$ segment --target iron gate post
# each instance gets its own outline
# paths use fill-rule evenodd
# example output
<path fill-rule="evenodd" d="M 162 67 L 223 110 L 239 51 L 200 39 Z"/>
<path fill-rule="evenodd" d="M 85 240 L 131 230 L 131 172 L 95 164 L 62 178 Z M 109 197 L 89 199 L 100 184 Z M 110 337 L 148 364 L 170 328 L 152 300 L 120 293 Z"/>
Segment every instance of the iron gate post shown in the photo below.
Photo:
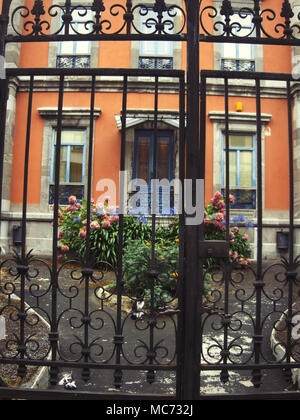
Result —
<path fill-rule="evenodd" d="M 198 255 L 198 226 L 185 224 L 185 274 L 183 290 L 183 337 L 182 335 L 183 342 L 181 346 L 182 356 L 179 360 L 181 364 L 181 393 L 180 398 L 184 400 L 192 400 L 199 398 L 199 387 L 200 383 L 199 370 L 199 363 L 200 361 L 198 340 L 199 334 L 197 309 L 199 300 L 198 273 L 199 266 Z M 186 179 L 192 180 L 193 186 L 193 202 L 195 198 L 195 191 L 198 169 L 199 133 L 199 24 L 199 13 L 200 5 L 198 0 L 186 0 L 187 20 L 187 119 L 186 144 Z"/>
<path fill-rule="evenodd" d="M 3 177 L 4 161 L 5 139 L 6 115 L 7 104 L 8 96 L 8 81 L 5 74 L 5 68 L 1 69 L 0 70 L 0 125 L 1 129 L 0 134 L 0 221 L 2 217 L 2 196 L 3 190 L 2 185 Z M 12 0 L 4 0 L 2 6 L 0 18 L 0 51 L 1 65 L 5 66 L 5 38 L 7 31 L 9 20 L 9 8 Z"/>

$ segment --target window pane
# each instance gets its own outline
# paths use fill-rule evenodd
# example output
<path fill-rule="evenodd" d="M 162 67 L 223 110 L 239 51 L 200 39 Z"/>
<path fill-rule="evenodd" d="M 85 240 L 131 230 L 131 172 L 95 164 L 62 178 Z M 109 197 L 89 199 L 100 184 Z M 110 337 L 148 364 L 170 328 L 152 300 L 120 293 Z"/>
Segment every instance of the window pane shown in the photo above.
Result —
<path fill-rule="evenodd" d="M 61 147 L 60 164 L 60 178 L 59 176 L 60 182 L 66 182 L 66 177 L 67 161 L 68 147 Z"/>
<path fill-rule="evenodd" d="M 248 44 L 239 44 L 238 49 L 238 58 L 245 59 L 251 59 L 252 57 L 252 46 Z"/>
<path fill-rule="evenodd" d="M 140 41 L 140 54 L 145 56 L 148 55 L 172 56 L 173 52 L 173 43 L 170 41 Z M 141 30 L 143 34 L 150 33 L 154 33 L 156 29 L 155 27 L 157 20 L 157 13 L 150 9 L 148 9 L 146 16 L 141 16 Z M 173 24 L 171 21 L 174 19 L 167 14 L 168 13 L 163 12 L 163 23 L 165 21 L 164 32 L 168 34 L 173 34 Z"/>
<path fill-rule="evenodd" d="M 140 52 L 142 55 L 155 55 L 156 51 L 155 46 L 155 41 L 141 41 L 141 45 Z"/>
<path fill-rule="evenodd" d="M 252 162 L 253 156 L 251 151 L 241 151 L 240 154 L 240 187 L 252 187 Z"/>
<path fill-rule="evenodd" d="M 253 137 L 248 135 L 230 135 L 229 138 L 229 147 L 242 148 L 253 148 Z"/>
<path fill-rule="evenodd" d="M 61 144 L 84 144 L 85 140 L 85 130 L 75 130 L 70 129 L 66 130 L 62 130 L 61 133 Z M 56 141 L 56 130 L 55 132 L 55 143 Z"/>
<path fill-rule="evenodd" d="M 229 154 L 229 178 L 230 188 L 233 188 L 237 186 L 237 152 L 230 151 Z M 226 183 L 226 170 L 224 167 L 224 186 Z"/>
<path fill-rule="evenodd" d="M 83 146 L 70 146 L 70 167 L 69 182 L 82 182 L 82 176 L 83 156 Z"/>
<path fill-rule="evenodd" d="M 223 51 L 224 57 L 231 58 L 237 58 L 236 55 L 236 44 L 228 43 L 229 44 L 224 44 L 224 49 Z"/>
<path fill-rule="evenodd" d="M 138 138 L 138 142 L 137 163 L 137 177 L 146 181 L 147 182 L 149 182 L 150 152 L 150 137 L 147 136 L 143 137 L 142 136 Z"/>
<path fill-rule="evenodd" d="M 158 140 L 158 146 L 157 150 L 158 156 L 158 172 L 157 170 L 158 175 L 158 179 L 162 179 L 164 178 L 169 179 L 169 173 L 170 167 L 169 169 L 170 161 L 170 153 L 169 138 L 167 137 L 160 137 Z"/>
<path fill-rule="evenodd" d="M 63 54 L 73 54 L 74 50 L 74 42 L 70 41 L 63 41 L 65 42 L 61 42 L 60 47 L 60 53 Z"/>

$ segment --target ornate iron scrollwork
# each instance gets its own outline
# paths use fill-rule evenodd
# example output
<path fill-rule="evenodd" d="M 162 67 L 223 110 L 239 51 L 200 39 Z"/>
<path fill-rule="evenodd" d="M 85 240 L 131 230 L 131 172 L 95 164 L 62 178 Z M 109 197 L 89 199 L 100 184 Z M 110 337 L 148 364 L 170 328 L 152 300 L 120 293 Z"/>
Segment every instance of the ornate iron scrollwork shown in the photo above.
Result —
<path fill-rule="evenodd" d="M 163 0 L 153 1 L 153 5 L 141 3 L 134 5 L 131 0 L 126 1 L 126 5 L 118 3 L 111 5 L 102 0 L 91 0 L 89 5 L 85 4 L 72 6 L 71 0 L 66 0 L 64 5 L 54 4 L 46 10 L 43 0 L 35 0 L 32 8 L 25 6 L 19 6 L 11 12 L 11 22 L 15 35 L 23 38 L 44 36 L 50 39 L 52 35 L 69 36 L 71 27 L 74 34 L 98 38 L 104 36 L 141 34 L 150 38 L 167 36 L 171 39 L 178 40 L 178 36 L 185 39 L 187 28 L 187 13 L 183 8 L 175 4 L 169 5 Z M 219 8 L 209 4 L 204 0 L 200 2 L 200 41 L 206 38 L 220 42 L 222 38 L 231 38 L 235 42 L 242 38 L 249 38 L 249 42 L 257 42 L 265 38 L 269 40 L 286 40 L 293 41 L 300 39 L 300 13 L 296 14 L 293 10 L 289 0 L 284 0 L 281 6 L 276 10 L 268 8 L 263 9 L 259 0 L 253 0 L 253 7 L 243 7 L 238 10 L 230 0 L 223 0 Z M 78 32 L 74 26 L 76 12 L 82 18 L 86 17 L 84 24 L 84 32 Z M 251 24 L 247 31 L 242 30 L 243 23 L 251 17 Z M 24 20 L 21 31 L 17 29 L 17 20 L 20 16 Z M 141 28 L 141 16 L 144 20 L 144 24 Z"/>

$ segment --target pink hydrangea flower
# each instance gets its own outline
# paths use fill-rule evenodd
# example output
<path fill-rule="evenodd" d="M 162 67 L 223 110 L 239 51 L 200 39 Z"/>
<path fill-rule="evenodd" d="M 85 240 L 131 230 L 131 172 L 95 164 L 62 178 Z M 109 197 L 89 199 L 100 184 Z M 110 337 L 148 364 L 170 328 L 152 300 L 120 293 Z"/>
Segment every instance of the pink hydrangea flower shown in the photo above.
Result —
<path fill-rule="evenodd" d="M 234 203 L 235 201 L 235 197 L 231 194 L 229 194 L 229 199 L 230 203 Z"/>
<path fill-rule="evenodd" d="M 119 216 L 115 215 L 114 215 L 110 217 L 109 217 L 108 221 L 112 224 L 113 223 L 117 223 L 119 220 Z"/>
<path fill-rule="evenodd" d="M 235 226 L 233 229 L 235 233 L 238 233 L 240 229 L 238 228 L 240 227 Z"/>
<path fill-rule="evenodd" d="M 102 226 L 104 229 L 108 229 L 110 227 L 110 223 L 109 220 L 105 220 L 102 222 Z"/>
<path fill-rule="evenodd" d="M 66 210 L 68 211 L 66 212 L 70 212 L 78 210 L 77 209 L 76 205 L 72 204 L 74 205 L 69 205 Z"/>
<path fill-rule="evenodd" d="M 100 225 L 99 225 L 98 221 L 92 221 L 90 225 L 91 229 L 94 230 L 98 230 L 100 229 Z"/>
<path fill-rule="evenodd" d="M 225 205 L 224 201 L 219 201 L 217 205 L 217 207 L 220 211 L 220 212 L 224 211 Z"/>
<path fill-rule="evenodd" d="M 66 245 L 62 245 L 61 248 L 61 252 L 63 252 L 64 253 L 69 251 L 69 247 Z"/>
<path fill-rule="evenodd" d="M 214 221 L 214 226 L 215 226 L 220 229 L 223 229 L 223 226 L 221 222 L 217 220 Z"/>
<path fill-rule="evenodd" d="M 219 213 L 216 214 L 216 220 L 219 221 L 223 221 L 224 219 L 224 213 L 219 212 Z"/>
<path fill-rule="evenodd" d="M 244 234 L 242 238 L 244 240 L 248 240 L 248 235 L 246 234 Z"/>
<path fill-rule="evenodd" d="M 77 200 L 76 196 L 72 195 L 74 196 L 70 196 L 69 199 L 68 198 L 70 204 L 75 204 Z"/>
<path fill-rule="evenodd" d="M 79 237 L 81 238 L 85 238 L 86 236 L 86 231 L 84 230 L 80 230 L 78 234 Z"/>

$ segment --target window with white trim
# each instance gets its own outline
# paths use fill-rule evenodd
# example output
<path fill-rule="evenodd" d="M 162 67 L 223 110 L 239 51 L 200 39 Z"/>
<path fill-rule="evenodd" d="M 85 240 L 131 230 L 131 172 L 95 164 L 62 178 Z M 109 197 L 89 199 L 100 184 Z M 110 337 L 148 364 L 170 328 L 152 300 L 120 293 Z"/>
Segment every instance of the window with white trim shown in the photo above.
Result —
<path fill-rule="evenodd" d="M 57 59 L 56 63 L 56 67 L 61 68 L 89 68 L 91 59 L 91 41 L 63 41 L 59 42 Z M 80 9 L 74 10 L 72 14 L 73 18 L 72 24 L 70 24 L 69 31 L 69 35 L 78 34 L 86 34 L 91 32 L 91 28 L 92 22 L 86 23 L 89 21 L 93 21 L 94 17 L 94 12 L 91 10 L 84 11 Z"/>
<path fill-rule="evenodd" d="M 70 195 L 74 195 L 79 199 L 84 199 L 85 164 L 86 144 L 86 129 L 63 128 L 61 132 L 61 142 L 60 175 L 59 179 L 60 183 L 59 190 L 59 204 L 68 204 L 68 198 Z M 54 200 L 55 164 L 56 144 L 57 131 L 53 129 L 53 135 L 51 155 L 50 178 L 49 203 L 52 204 Z"/>
<path fill-rule="evenodd" d="M 249 44 L 245 43 L 222 43 L 222 51 L 221 66 L 222 70 L 231 71 L 255 71 L 255 64 L 254 45 Z M 234 22 L 232 31 L 234 35 L 238 36 L 240 38 L 249 36 L 253 36 L 252 29 L 253 31 L 252 15 L 243 13 L 242 17 L 236 12 L 232 17 L 232 21 Z"/>
<path fill-rule="evenodd" d="M 139 46 L 139 68 L 144 69 L 173 69 L 173 41 L 154 41 L 148 40 L 146 41 L 140 41 Z M 148 8 L 148 13 L 145 9 L 145 16 L 141 16 L 141 32 L 145 34 L 155 32 L 155 21 L 157 21 L 157 14 L 153 10 Z M 172 18 L 164 12 L 162 20 L 166 22 L 164 31 L 167 33 L 172 33 L 174 26 L 173 18 Z"/>
<path fill-rule="evenodd" d="M 230 193 L 235 196 L 235 201 L 231 208 L 244 209 L 256 209 L 256 137 L 254 134 L 240 133 L 229 133 L 229 183 Z M 222 170 L 222 192 L 225 193 L 226 177 L 226 157 L 225 136 L 223 132 Z"/>

